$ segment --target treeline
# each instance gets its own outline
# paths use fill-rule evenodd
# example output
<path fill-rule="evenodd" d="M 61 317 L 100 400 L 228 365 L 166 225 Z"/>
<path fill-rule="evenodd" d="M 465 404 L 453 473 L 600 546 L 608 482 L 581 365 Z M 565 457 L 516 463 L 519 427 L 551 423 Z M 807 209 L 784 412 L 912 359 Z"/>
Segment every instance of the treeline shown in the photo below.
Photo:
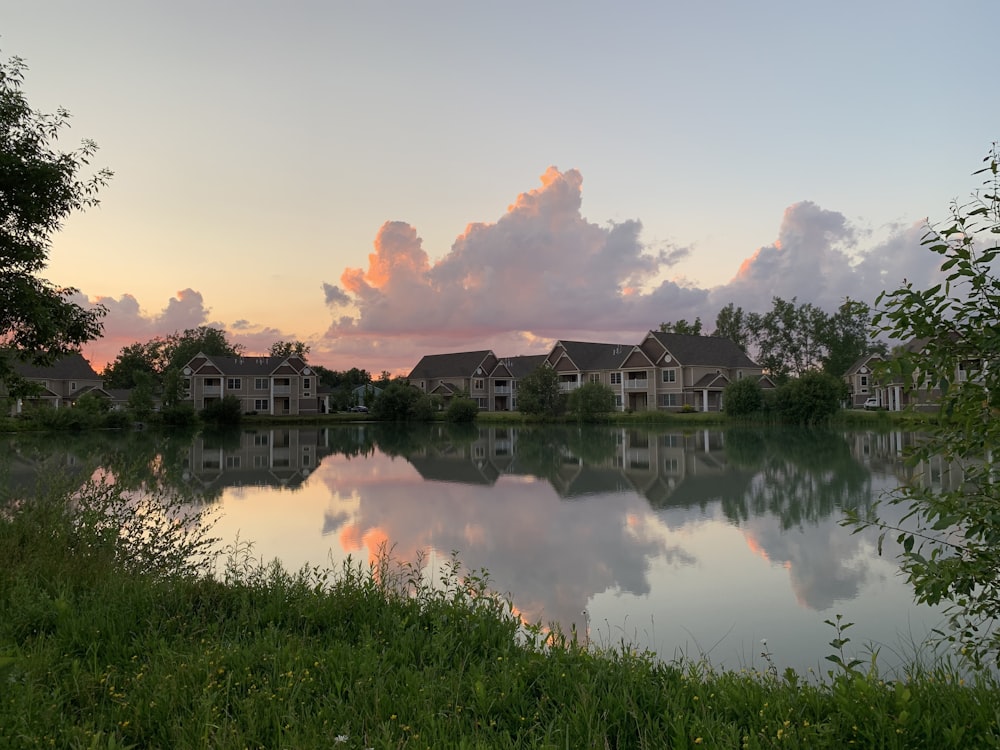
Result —
<path fill-rule="evenodd" d="M 886 354 L 886 344 L 872 338 L 872 311 L 868 304 L 847 298 L 832 315 L 810 303 L 798 304 L 796 297 L 786 300 L 776 296 L 769 311 L 763 313 L 749 312 L 731 303 L 722 308 L 716 317 L 715 330 L 711 335 L 725 337 L 735 342 L 779 384 L 791 378 L 818 371 L 840 378 L 858 358 L 871 354 Z M 659 325 L 662 332 L 702 335 L 702 321 L 697 317 L 693 324 L 684 319 Z"/>

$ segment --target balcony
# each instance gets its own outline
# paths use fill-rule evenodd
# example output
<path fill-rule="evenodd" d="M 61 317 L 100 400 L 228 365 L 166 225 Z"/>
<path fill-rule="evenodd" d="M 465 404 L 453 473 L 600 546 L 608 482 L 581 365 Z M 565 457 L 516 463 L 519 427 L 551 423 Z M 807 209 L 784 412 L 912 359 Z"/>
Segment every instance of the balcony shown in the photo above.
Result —
<path fill-rule="evenodd" d="M 567 392 L 578 389 L 580 385 L 577 381 L 569 381 L 565 382 L 560 382 L 560 391 Z"/>
<path fill-rule="evenodd" d="M 291 385 L 274 385 L 272 391 L 273 395 L 291 395 Z"/>
<path fill-rule="evenodd" d="M 625 390 L 648 390 L 648 379 L 625 379 Z"/>
<path fill-rule="evenodd" d="M 203 396 L 208 397 L 218 397 L 222 395 L 222 386 L 214 386 L 204 385 L 203 388 Z"/>
<path fill-rule="evenodd" d="M 493 391 L 495 395 L 511 395 L 512 389 L 508 386 L 500 386 L 498 385 L 494 387 Z"/>

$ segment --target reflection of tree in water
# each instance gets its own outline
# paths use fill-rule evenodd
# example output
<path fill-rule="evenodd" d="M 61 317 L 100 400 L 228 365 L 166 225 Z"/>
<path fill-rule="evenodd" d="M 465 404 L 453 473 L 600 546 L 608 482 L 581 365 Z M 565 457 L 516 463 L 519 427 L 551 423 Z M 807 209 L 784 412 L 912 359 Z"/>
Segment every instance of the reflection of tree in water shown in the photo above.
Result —
<path fill-rule="evenodd" d="M 784 529 L 807 523 L 814 524 L 843 509 L 869 510 L 872 504 L 870 472 L 851 454 L 849 443 L 842 435 L 823 430 L 802 428 L 770 428 L 766 430 L 739 429 L 726 432 L 726 451 L 733 461 L 747 468 L 757 469 L 758 473 L 742 498 L 725 498 L 722 508 L 727 518 L 736 523 L 758 516 L 769 514 L 779 518 Z"/>
<path fill-rule="evenodd" d="M 557 481 L 561 471 L 567 463 L 581 463 L 585 465 L 602 465 L 615 456 L 618 448 L 613 431 L 605 427 L 586 425 L 574 426 L 568 425 L 548 426 L 540 427 L 523 427 L 517 430 L 516 472 L 523 474 L 528 474 L 551 481 Z"/>

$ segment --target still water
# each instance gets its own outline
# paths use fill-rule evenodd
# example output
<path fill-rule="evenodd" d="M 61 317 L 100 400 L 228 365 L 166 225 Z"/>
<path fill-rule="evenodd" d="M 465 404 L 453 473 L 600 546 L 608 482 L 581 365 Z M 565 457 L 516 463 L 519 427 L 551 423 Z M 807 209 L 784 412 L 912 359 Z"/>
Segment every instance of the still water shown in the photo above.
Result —
<path fill-rule="evenodd" d="M 889 669 L 912 658 L 914 646 L 942 621 L 937 612 L 916 605 L 894 562 L 895 549 L 889 539 L 879 557 L 875 532 L 854 534 L 839 524 L 848 508 L 866 514 L 883 493 L 909 481 L 938 486 L 957 480 L 941 465 L 906 466 L 902 454 L 913 434 L 775 429 L 679 430 L 612 427 L 473 427 L 356 424 L 326 428 L 257 428 L 222 434 L 137 433 L 0 439 L 0 474 L 13 492 L 28 492 L 39 475 L 59 470 L 85 477 L 106 471 L 131 488 L 160 487 L 218 508 L 216 533 L 225 543 L 250 540 L 259 559 L 279 559 L 292 570 L 307 564 L 338 566 L 343 559 L 371 560 L 386 546 L 399 559 L 413 560 L 423 553 L 430 576 L 456 551 L 465 569 L 488 569 L 494 589 L 507 593 L 526 621 L 556 623 L 602 645 L 633 644 L 669 658 L 681 654 L 706 658 L 722 668 L 761 667 L 762 638 L 779 669 L 827 671 L 833 630 L 823 622 L 840 614 L 854 624 L 847 653 L 865 658 L 867 645 L 880 648 L 879 665 Z M 883 516 L 902 512 L 885 506 Z"/>

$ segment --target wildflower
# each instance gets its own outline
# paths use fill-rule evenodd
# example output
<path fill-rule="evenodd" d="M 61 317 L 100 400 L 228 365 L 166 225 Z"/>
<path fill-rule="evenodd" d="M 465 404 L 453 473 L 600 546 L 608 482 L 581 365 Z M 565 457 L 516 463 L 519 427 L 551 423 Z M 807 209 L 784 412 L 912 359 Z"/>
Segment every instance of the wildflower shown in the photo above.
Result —
<path fill-rule="evenodd" d="M 343 735 L 338 735 L 334 737 L 334 743 L 345 743 L 349 740 L 349 736 L 345 734 L 341 734 Z"/>

